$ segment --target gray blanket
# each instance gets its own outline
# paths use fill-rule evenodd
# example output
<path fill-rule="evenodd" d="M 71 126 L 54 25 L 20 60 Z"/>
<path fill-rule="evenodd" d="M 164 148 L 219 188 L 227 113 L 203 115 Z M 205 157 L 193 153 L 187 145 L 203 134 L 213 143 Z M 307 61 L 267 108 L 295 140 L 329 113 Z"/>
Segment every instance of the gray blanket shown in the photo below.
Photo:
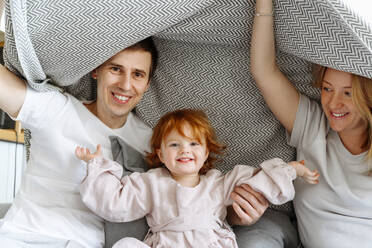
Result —
<path fill-rule="evenodd" d="M 237 164 L 245 164 L 256 166 L 267 158 L 280 157 L 287 161 L 295 158 L 295 150 L 286 145 L 284 130 L 267 108 L 249 72 L 249 47 L 255 0 L 179 0 L 95 1 L 73 0 L 69 1 L 51 0 L 8 0 L 6 7 L 6 25 L 5 60 L 8 67 L 26 78 L 29 84 L 37 90 L 50 90 L 53 85 L 62 86 L 79 98 L 91 99 L 95 97 L 95 88 L 88 73 L 107 59 L 122 49 L 148 36 L 153 36 L 160 52 L 159 65 L 150 88 L 136 110 L 139 117 L 151 126 L 167 111 L 182 108 L 200 108 L 206 111 L 219 136 L 228 146 L 227 153 L 218 165 L 219 169 L 227 171 Z M 281 68 L 300 91 L 316 99 L 318 92 L 311 86 L 310 61 L 372 78 L 372 37 L 371 26 L 361 17 L 356 14 L 340 0 L 282 0 L 275 2 L 275 26 L 278 51 L 278 62 Z"/>

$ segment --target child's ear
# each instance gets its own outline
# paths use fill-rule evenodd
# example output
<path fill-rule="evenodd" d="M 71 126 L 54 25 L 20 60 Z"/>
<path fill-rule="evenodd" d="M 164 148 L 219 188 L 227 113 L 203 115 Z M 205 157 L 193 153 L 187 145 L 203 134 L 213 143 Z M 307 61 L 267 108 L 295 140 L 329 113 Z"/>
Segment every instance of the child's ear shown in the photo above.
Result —
<path fill-rule="evenodd" d="M 156 149 L 156 154 L 157 152 L 158 157 L 162 163 L 164 163 L 163 159 L 163 155 L 162 154 L 161 149 Z"/>
<path fill-rule="evenodd" d="M 209 155 L 209 151 L 210 150 L 206 149 L 206 157 L 205 155 L 206 161 L 208 159 Z"/>

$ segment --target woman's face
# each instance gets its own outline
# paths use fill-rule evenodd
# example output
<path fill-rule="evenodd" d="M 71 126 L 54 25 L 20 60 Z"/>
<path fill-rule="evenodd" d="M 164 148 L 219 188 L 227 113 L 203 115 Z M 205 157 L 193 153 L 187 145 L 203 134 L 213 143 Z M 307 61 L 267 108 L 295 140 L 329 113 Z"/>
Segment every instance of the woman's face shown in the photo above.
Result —
<path fill-rule="evenodd" d="M 340 135 L 349 133 L 350 134 L 355 133 L 355 131 L 362 132 L 367 132 L 367 122 L 362 117 L 353 103 L 352 98 L 352 82 L 353 76 L 349 73 L 328 68 L 325 73 L 322 84 L 321 97 L 321 103 L 325 114 L 329 122 L 330 127 Z"/>

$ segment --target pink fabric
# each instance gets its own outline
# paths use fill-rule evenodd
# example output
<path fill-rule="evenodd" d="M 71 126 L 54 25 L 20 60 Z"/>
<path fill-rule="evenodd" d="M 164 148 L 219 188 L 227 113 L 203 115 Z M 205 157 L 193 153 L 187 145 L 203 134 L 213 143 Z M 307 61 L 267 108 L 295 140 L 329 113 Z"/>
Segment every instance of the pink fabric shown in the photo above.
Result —
<path fill-rule="evenodd" d="M 180 244 L 186 247 L 226 247 L 230 248 L 237 247 L 235 236 L 230 227 L 225 223 L 226 213 L 226 207 L 232 203 L 229 196 L 235 186 L 246 183 L 255 189 L 263 193 L 268 200 L 275 204 L 282 204 L 294 198 L 294 190 L 292 181 L 296 176 L 295 170 L 280 159 L 275 159 L 262 163 L 262 169 L 257 174 L 257 169 L 243 165 L 238 165 L 230 172 L 223 176 L 218 170 L 210 170 L 206 175 L 202 176 L 199 184 L 192 188 L 181 186 L 171 177 L 167 169 L 163 168 L 152 169 L 146 173 L 133 173 L 122 178 L 122 166 L 110 160 L 99 158 L 88 162 L 88 176 L 83 180 L 80 191 L 84 202 L 91 210 L 103 218 L 113 222 L 128 222 L 146 216 L 150 230 L 144 241 L 149 247 L 175 247 Z M 126 247 L 122 239 L 122 245 L 114 247 Z"/>

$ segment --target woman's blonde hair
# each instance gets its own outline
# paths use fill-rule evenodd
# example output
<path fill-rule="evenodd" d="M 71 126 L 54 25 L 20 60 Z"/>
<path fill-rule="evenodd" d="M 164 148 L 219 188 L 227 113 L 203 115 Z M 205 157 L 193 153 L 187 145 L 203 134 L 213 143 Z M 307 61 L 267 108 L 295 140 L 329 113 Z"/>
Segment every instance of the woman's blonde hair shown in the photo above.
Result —
<path fill-rule="evenodd" d="M 367 121 L 368 125 L 368 138 L 365 146 L 369 148 L 366 156 L 367 161 L 372 161 L 372 148 L 371 144 L 372 140 L 372 79 L 367 78 L 359 75 L 352 74 L 353 77 L 352 82 L 352 100 L 354 104 L 363 118 Z M 320 88 L 322 85 L 323 78 L 328 67 L 321 66 L 316 64 L 313 71 L 315 80 L 313 85 Z"/>
<path fill-rule="evenodd" d="M 199 174 L 204 174 L 214 166 L 214 162 L 218 159 L 214 155 L 220 155 L 225 148 L 225 145 L 221 144 L 218 140 L 213 128 L 210 124 L 206 115 L 202 110 L 183 109 L 170 112 L 162 116 L 154 128 L 152 137 L 150 142 L 152 151 L 147 154 L 146 160 L 152 168 L 160 167 L 163 165 L 157 154 L 157 150 L 161 148 L 161 145 L 165 138 L 174 130 L 178 132 L 181 135 L 185 137 L 184 128 L 187 124 L 191 127 L 194 137 L 186 137 L 188 138 L 196 138 L 201 144 L 204 138 L 209 152 L 209 155 L 205 163 L 199 172 Z"/>

